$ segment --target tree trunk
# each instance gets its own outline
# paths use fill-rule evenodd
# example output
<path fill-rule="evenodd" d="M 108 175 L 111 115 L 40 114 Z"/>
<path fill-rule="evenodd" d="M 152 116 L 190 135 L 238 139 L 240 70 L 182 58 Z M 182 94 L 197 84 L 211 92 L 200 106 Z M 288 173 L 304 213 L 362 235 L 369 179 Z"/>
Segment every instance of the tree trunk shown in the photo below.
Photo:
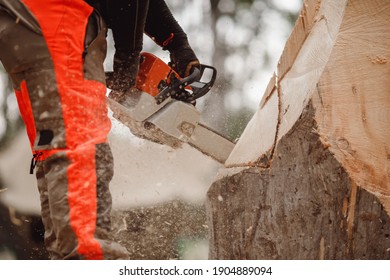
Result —
<path fill-rule="evenodd" d="M 219 176 L 208 192 L 208 220 L 210 231 L 210 258 L 215 259 L 390 259 L 390 83 L 389 76 L 390 42 L 390 2 L 386 0 L 367 1 L 363 0 L 307 0 L 279 61 L 277 73 L 271 80 L 258 110 L 248 125 Z"/>

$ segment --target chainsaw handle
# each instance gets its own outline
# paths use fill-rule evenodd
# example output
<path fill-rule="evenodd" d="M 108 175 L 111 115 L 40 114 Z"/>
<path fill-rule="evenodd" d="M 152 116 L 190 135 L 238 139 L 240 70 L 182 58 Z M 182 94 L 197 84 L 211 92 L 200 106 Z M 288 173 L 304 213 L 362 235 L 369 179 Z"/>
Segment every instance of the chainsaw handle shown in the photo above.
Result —
<path fill-rule="evenodd" d="M 195 100 L 205 95 L 211 88 L 213 86 L 217 76 L 217 72 L 216 68 L 213 67 L 208 65 L 200 64 L 201 68 L 199 76 L 199 78 L 195 81 L 190 84 L 191 88 L 193 92 L 191 96 L 188 100 L 190 102 Z M 205 82 L 201 80 L 203 76 L 206 69 L 208 69 L 212 71 L 211 77 L 210 80 Z"/>
<path fill-rule="evenodd" d="M 186 86 L 191 84 L 197 81 L 201 78 L 201 70 L 198 69 L 200 68 L 194 67 L 193 66 L 192 73 L 190 75 L 182 79 L 180 79 L 180 84 L 185 87 Z"/>
<path fill-rule="evenodd" d="M 187 102 L 192 102 L 199 98 L 203 96 L 210 90 L 214 83 L 217 75 L 217 71 L 214 67 L 202 64 L 200 64 L 200 70 L 198 67 L 194 67 L 190 75 L 182 79 L 176 77 L 174 73 L 171 74 L 171 84 L 162 89 L 159 94 L 155 97 L 157 104 L 161 103 L 167 98 L 171 96 L 179 100 Z M 205 82 L 201 80 L 203 76 L 206 69 L 210 69 L 212 72 L 210 80 Z M 177 97 L 177 93 L 185 90 L 188 85 L 192 93 L 179 97 Z"/>
<path fill-rule="evenodd" d="M 160 92 L 155 98 L 157 103 L 158 104 L 162 103 L 166 98 L 170 96 L 174 96 L 174 94 L 183 89 L 188 85 L 200 79 L 200 71 L 199 69 L 194 67 L 192 73 L 188 76 L 182 79 L 176 78 L 175 74 L 172 71 L 171 78 L 172 84 L 167 86 L 162 90 Z"/>

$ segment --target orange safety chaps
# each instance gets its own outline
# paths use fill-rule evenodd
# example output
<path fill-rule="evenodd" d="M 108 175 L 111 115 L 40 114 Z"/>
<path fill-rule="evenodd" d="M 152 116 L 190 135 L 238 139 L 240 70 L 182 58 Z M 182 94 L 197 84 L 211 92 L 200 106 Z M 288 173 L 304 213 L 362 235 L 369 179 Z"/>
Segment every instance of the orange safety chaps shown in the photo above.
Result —
<path fill-rule="evenodd" d="M 45 228 L 45 245 L 52 259 L 128 259 L 127 251 L 120 245 L 109 240 L 111 201 L 109 186 L 113 173 L 113 159 L 107 139 L 111 124 L 107 115 L 105 78 L 103 66 L 106 50 L 106 28 L 100 16 L 87 4 L 82 0 L 32 0 L 14 1 L 0 0 L 0 59 L 13 81 L 21 115 L 25 123 L 27 132 L 37 164 L 36 174 L 41 201 L 42 217 Z"/>

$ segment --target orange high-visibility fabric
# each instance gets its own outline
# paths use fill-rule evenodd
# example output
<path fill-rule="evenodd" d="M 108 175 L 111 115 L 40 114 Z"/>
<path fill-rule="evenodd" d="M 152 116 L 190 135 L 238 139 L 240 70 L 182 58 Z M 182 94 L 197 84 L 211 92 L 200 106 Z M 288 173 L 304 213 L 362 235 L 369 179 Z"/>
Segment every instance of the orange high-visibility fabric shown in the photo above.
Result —
<path fill-rule="evenodd" d="M 84 40 L 88 18 L 92 11 L 91 7 L 82 0 L 22 0 L 38 21 L 54 64 L 57 85 L 61 101 L 62 111 L 65 127 L 67 156 L 71 162 L 67 170 L 68 184 L 68 201 L 70 209 L 70 224 L 78 239 L 78 253 L 88 259 L 103 259 L 103 254 L 100 244 L 94 237 L 96 226 L 97 200 L 96 194 L 95 145 L 106 141 L 107 135 L 110 129 L 110 122 L 107 116 L 107 109 L 105 101 L 105 86 L 101 83 L 84 79 L 82 54 L 84 50 Z"/>
<path fill-rule="evenodd" d="M 33 116 L 32 108 L 28 92 L 28 91 L 25 80 L 20 85 L 20 90 L 15 90 L 15 94 L 17 99 L 18 105 L 20 112 L 22 118 L 25 124 L 28 137 L 29 138 L 31 147 L 34 145 L 34 141 L 36 137 L 36 131 L 35 124 Z"/>

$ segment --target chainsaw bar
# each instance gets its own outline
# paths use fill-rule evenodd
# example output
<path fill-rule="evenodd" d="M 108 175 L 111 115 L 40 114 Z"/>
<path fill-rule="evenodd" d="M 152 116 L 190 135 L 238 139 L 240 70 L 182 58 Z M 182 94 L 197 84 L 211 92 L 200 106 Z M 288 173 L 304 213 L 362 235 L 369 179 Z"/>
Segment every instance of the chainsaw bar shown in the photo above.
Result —
<path fill-rule="evenodd" d="M 157 143 L 167 145 L 175 149 L 182 147 L 184 142 L 206 155 L 223 164 L 227 159 L 235 145 L 233 142 L 199 122 L 200 117 L 200 113 L 193 105 L 167 97 L 162 103 L 156 104 L 155 97 L 134 88 L 130 93 L 123 94 L 113 91 L 109 95 L 107 99 L 109 107 L 113 112 L 113 116 L 128 127 L 135 136 Z"/>

